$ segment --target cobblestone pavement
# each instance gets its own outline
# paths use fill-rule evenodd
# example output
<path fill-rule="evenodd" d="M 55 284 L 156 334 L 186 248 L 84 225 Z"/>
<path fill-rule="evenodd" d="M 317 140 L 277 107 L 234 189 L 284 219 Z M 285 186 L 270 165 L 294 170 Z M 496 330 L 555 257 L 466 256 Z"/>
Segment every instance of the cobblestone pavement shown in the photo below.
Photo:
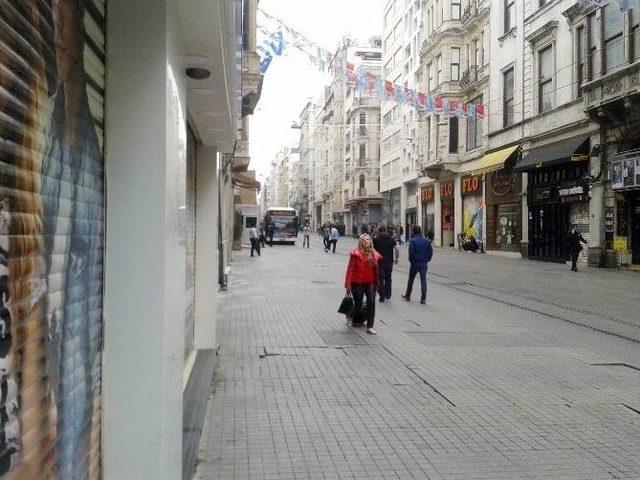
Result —
<path fill-rule="evenodd" d="M 197 479 L 640 479 L 640 343 L 634 342 L 640 309 L 640 275 L 592 270 L 574 275 L 563 266 L 438 250 L 431 268 L 427 306 L 401 301 L 407 266 L 399 265 L 394 272 L 394 297 L 391 303 L 377 304 L 377 336 L 367 336 L 362 329 L 350 329 L 336 310 L 342 296 L 346 253 L 353 242 L 343 239 L 336 254 L 324 254 L 316 238 L 310 250 L 284 246 L 264 249 L 262 257 L 250 259 L 246 250 L 234 259 L 230 289 L 221 299 L 219 320 L 220 351 L 199 452 Z"/>

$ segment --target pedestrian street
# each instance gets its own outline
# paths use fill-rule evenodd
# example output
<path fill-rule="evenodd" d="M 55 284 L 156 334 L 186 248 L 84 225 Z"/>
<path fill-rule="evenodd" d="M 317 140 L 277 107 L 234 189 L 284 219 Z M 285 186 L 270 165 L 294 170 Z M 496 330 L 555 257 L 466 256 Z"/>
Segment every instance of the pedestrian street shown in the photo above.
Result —
<path fill-rule="evenodd" d="M 394 268 L 392 301 L 376 304 L 376 336 L 366 335 L 364 329 L 348 327 L 344 316 L 336 312 L 344 293 L 343 284 L 348 252 L 356 243 L 350 238 L 339 239 L 336 253 L 324 253 L 320 238 L 312 235 L 311 248 L 279 245 L 263 248 L 261 257 L 250 258 L 248 249 L 235 254 L 229 291 L 220 296 L 217 342 L 220 346 L 198 456 L 197 479 L 640 479 L 640 361 L 639 276 L 635 273 L 582 268 L 577 274 L 564 265 L 437 249 L 429 266 L 427 305 L 402 300 L 408 270 L 406 245 L 401 248 L 399 265 Z"/>

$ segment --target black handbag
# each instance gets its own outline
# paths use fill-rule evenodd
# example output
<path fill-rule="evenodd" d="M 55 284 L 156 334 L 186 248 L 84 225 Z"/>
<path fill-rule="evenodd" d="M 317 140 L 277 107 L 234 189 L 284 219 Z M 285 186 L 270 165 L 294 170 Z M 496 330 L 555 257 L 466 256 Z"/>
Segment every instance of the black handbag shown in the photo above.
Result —
<path fill-rule="evenodd" d="M 351 315 L 354 309 L 354 303 L 353 298 L 352 298 L 350 293 L 347 293 L 343 299 L 338 309 L 338 313 L 340 313 L 346 315 Z"/>

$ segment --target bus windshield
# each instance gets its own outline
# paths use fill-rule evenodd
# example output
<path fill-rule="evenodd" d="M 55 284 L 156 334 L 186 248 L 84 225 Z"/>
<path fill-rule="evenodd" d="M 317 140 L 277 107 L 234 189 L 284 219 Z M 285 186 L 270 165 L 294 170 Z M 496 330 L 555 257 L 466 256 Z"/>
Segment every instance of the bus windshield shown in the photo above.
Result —
<path fill-rule="evenodd" d="M 271 208 L 266 211 L 265 220 L 265 226 L 268 230 L 269 226 L 273 227 L 273 241 L 277 242 L 281 241 L 286 242 L 290 242 L 295 241 L 298 232 L 296 212 L 293 208 Z"/>

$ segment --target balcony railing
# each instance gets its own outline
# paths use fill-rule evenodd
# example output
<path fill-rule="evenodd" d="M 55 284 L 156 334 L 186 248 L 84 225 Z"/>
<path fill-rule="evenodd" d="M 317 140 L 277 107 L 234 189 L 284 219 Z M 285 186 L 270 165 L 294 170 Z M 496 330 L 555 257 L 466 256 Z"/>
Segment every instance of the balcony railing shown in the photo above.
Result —
<path fill-rule="evenodd" d="M 367 191 L 366 188 L 361 188 L 359 189 L 358 190 L 358 196 L 363 197 L 367 195 Z"/>
<path fill-rule="evenodd" d="M 462 74 L 461 78 L 459 82 L 460 86 L 464 87 L 473 84 L 478 78 L 478 71 L 477 66 L 473 65 L 466 69 Z"/>
<path fill-rule="evenodd" d="M 476 5 L 472 2 L 470 2 L 465 9 L 461 17 L 461 20 L 463 24 L 464 25 L 471 21 L 477 14 L 477 9 Z"/>

